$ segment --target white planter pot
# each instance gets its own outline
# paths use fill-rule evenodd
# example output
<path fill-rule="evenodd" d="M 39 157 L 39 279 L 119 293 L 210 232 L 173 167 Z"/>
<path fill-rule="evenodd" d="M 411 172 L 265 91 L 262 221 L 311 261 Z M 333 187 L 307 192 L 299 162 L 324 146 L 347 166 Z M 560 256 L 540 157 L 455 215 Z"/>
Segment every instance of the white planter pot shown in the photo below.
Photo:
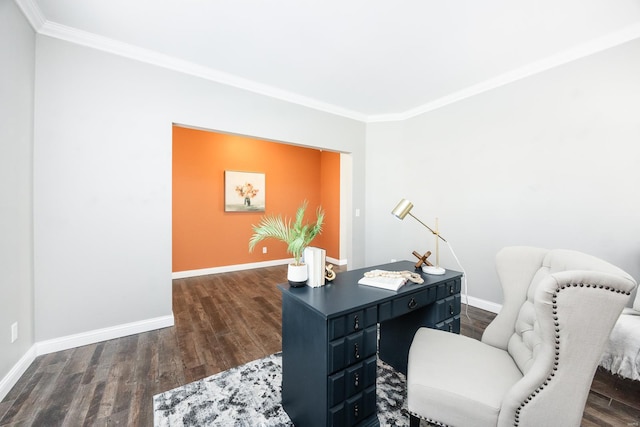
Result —
<path fill-rule="evenodd" d="M 290 286 L 295 287 L 299 287 L 307 285 L 308 274 L 307 265 L 305 264 L 299 265 L 289 264 L 287 278 Z"/>

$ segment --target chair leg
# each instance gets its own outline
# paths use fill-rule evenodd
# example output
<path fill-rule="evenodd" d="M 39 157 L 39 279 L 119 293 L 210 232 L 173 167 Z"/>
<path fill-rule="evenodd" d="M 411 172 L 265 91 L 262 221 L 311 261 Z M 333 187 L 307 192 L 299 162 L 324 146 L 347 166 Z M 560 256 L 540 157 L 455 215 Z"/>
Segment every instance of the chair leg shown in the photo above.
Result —
<path fill-rule="evenodd" d="M 410 427 L 419 427 L 420 425 L 420 418 L 410 414 Z"/>

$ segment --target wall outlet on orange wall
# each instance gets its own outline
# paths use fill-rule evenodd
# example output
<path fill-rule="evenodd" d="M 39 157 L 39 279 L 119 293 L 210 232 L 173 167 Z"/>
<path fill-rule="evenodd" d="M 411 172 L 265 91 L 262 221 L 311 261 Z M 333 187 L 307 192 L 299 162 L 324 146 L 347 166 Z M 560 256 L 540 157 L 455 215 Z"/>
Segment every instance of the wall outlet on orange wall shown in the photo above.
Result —
<path fill-rule="evenodd" d="M 265 254 L 267 254 L 267 247 L 263 247 L 262 249 L 262 253 Z"/>

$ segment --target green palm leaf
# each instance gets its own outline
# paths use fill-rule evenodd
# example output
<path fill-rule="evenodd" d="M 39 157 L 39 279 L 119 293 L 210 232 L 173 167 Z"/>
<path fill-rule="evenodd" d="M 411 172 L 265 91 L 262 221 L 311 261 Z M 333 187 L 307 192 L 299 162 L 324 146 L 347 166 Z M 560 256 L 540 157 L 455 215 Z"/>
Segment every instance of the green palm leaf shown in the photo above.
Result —
<path fill-rule="evenodd" d="M 249 251 L 252 252 L 258 242 L 268 238 L 279 240 L 287 244 L 287 252 L 291 254 L 295 260 L 296 265 L 299 265 L 304 250 L 311 242 L 315 237 L 321 233 L 324 219 L 324 212 L 322 208 L 318 208 L 316 221 L 313 225 L 303 224 L 304 216 L 308 203 L 306 199 L 296 212 L 295 221 L 292 226 L 291 220 L 280 216 L 264 216 L 258 225 L 252 226 L 254 233 L 249 241 Z"/>

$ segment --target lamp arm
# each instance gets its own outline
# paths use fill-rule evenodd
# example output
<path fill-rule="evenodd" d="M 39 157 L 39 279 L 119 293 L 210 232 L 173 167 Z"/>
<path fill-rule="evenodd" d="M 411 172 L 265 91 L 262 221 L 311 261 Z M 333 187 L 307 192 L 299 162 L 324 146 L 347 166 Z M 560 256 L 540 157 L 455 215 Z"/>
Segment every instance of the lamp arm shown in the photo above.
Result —
<path fill-rule="evenodd" d="M 430 227 L 415 216 L 410 212 L 408 212 L 408 214 L 420 223 L 435 235 L 441 239 L 443 241 L 448 243 L 446 239 L 443 238 L 440 234 L 436 232 Z"/>

